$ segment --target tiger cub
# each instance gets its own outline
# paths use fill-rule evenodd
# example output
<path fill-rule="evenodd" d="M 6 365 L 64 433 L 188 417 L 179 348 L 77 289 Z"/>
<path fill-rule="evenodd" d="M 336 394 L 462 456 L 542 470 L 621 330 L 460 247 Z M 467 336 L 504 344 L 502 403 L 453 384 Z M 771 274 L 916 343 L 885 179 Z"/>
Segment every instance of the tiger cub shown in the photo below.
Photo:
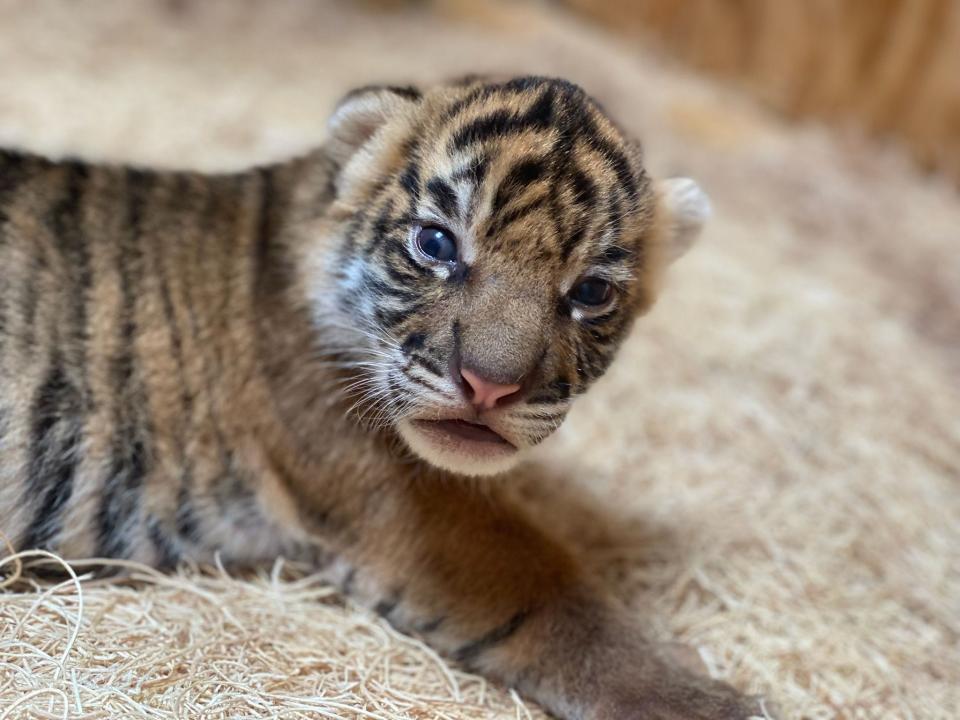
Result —
<path fill-rule="evenodd" d="M 423 91 L 410 87 L 367 87 L 348 94 L 330 118 L 326 144 L 304 157 L 235 174 L 206 175 L 53 161 L 8 151 L 0 157 L 0 526 L 19 548 L 47 547 L 65 555 L 128 558 L 169 568 L 183 559 L 250 563 L 278 557 L 316 558 L 342 590 L 473 670 L 515 686 L 563 719 L 625 718 L 743 719 L 758 712 L 758 702 L 681 667 L 610 601 L 567 552 L 497 492 L 456 478 L 504 472 L 561 423 L 573 400 L 604 372 L 635 318 L 652 303 L 663 267 L 687 250 L 708 210 L 705 197 L 691 180 L 650 181 L 638 149 L 579 87 L 561 80 L 524 77 L 503 82 L 472 78 Z"/>

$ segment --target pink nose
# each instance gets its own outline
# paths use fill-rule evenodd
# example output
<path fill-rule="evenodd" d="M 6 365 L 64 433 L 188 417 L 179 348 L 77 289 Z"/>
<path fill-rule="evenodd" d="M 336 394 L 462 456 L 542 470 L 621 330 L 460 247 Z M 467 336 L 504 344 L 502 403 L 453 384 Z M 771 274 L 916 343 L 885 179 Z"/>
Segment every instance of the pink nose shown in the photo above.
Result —
<path fill-rule="evenodd" d="M 518 384 L 499 384 L 487 380 L 466 368 L 461 368 L 460 374 L 467 388 L 470 401 L 479 408 L 484 410 L 494 408 L 501 399 L 506 398 L 516 393 L 522 387 Z"/>

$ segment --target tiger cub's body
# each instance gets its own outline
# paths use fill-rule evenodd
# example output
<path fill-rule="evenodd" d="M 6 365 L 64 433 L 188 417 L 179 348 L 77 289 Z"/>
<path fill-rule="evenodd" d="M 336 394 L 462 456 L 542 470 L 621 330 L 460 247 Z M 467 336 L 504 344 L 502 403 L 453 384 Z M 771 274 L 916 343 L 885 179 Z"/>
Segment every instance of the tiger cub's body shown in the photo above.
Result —
<path fill-rule="evenodd" d="M 264 305 L 258 305 L 257 287 L 275 249 L 269 239 L 271 217 L 289 190 L 281 169 L 231 176 L 153 173 L 72 162 L 57 164 L 33 157 L 4 152 L 0 157 L 0 265 L 3 269 L 0 327 L 0 409 L 3 419 L 0 501 L 4 532 L 21 547 L 50 547 L 70 556 L 124 557 L 169 566 L 183 558 L 210 559 L 215 550 L 234 561 L 290 554 L 304 536 L 291 528 L 276 478 L 258 440 L 268 429 L 272 414 L 258 346 Z"/>
<path fill-rule="evenodd" d="M 602 373 L 635 315 L 651 303 L 660 269 L 690 241 L 704 210 L 692 183 L 653 186 L 639 163 L 639 152 L 580 89 L 561 81 L 528 78 L 502 83 L 468 81 L 422 93 L 411 88 L 368 88 L 349 95 L 332 117 L 328 144 L 303 158 L 230 176 L 164 172 L 48 160 L 12 152 L 0 152 L 0 529 L 18 548 L 47 547 L 68 556 L 124 557 L 168 568 L 185 559 L 250 563 L 283 556 L 317 561 L 350 594 L 473 669 L 512 683 L 565 718 L 746 718 L 756 706 L 728 687 L 680 669 L 595 588 L 571 556 L 490 489 L 482 495 L 450 475 L 499 472 L 557 427 L 573 398 Z"/>

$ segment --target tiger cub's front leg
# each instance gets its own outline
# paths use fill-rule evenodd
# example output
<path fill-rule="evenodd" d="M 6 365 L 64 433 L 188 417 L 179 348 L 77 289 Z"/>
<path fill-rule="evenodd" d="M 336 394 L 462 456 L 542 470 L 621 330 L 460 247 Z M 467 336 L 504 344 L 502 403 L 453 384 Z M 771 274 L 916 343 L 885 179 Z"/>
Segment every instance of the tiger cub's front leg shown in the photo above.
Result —
<path fill-rule="evenodd" d="M 761 713 L 757 702 L 739 694 L 730 686 L 694 674 L 672 661 L 662 646 L 647 642 L 638 627 L 583 575 L 572 556 L 524 519 L 508 502 L 493 494 L 445 480 L 394 485 L 378 489 L 376 508 L 366 511 L 358 541 L 345 549 L 341 583 L 347 592 L 377 611 L 401 629 L 418 633 L 441 651 L 468 668 L 512 685 L 562 718 L 594 720 L 620 718 L 715 720 L 741 720 Z"/>

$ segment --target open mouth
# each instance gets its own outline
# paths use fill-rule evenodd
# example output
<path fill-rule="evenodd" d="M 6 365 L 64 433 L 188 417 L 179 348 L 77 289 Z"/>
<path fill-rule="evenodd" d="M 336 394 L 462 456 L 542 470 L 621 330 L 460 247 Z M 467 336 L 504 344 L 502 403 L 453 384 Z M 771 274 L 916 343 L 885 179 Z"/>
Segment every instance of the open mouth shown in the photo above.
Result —
<path fill-rule="evenodd" d="M 465 475 L 492 475 L 509 469 L 516 462 L 521 449 L 493 428 L 485 423 L 456 418 L 437 419 L 411 418 L 401 422 L 398 427 L 401 435 L 414 453 L 434 466 Z"/>
<path fill-rule="evenodd" d="M 441 441 L 445 437 L 451 440 L 456 440 L 502 446 L 506 449 L 515 449 L 511 443 L 486 425 L 479 423 L 475 423 L 460 419 L 450 419 L 446 420 L 417 420 L 413 423 L 423 431 Z"/>

